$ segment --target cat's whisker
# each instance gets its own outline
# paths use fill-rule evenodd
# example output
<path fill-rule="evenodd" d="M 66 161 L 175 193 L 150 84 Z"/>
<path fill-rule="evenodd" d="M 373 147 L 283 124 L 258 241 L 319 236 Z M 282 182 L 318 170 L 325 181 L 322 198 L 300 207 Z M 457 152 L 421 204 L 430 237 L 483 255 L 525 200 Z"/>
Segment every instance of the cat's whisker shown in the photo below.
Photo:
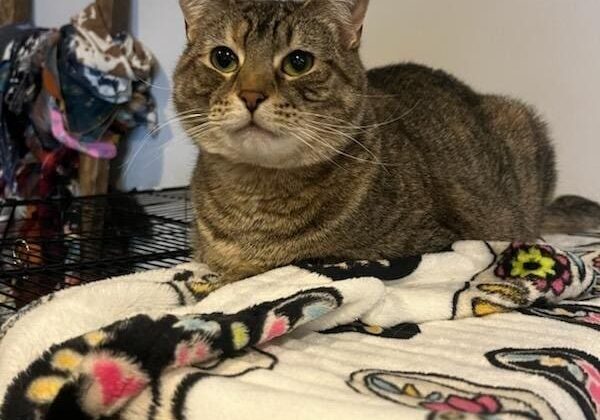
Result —
<path fill-rule="evenodd" d="M 412 113 L 418 107 L 421 102 L 421 99 L 418 99 L 415 103 L 414 105 L 401 115 L 385 121 L 386 122 L 371 124 L 372 128 L 377 128 L 398 122 L 404 119 Z"/>
<path fill-rule="evenodd" d="M 395 98 L 403 96 L 402 94 L 371 94 L 353 93 L 348 93 L 354 96 L 364 97 L 369 98 Z"/>
<path fill-rule="evenodd" d="M 181 122 L 196 119 L 205 118 L 204 114 L 197 114 L 183 115 L 181 113 L 171 118 L 146 134 L 143 139 L 140 140 L 140 144 L 134 153 L 131 158 L 127 159 L 120 167 L 119 169 L 125 168 L 122 177 L 126 177 L 131 169 L 132 165 L 145 147 L 148 141 L 154 134 L 175 122 Z"/>
<path fill-rule="evenodd" d="M 200 139 L 210 132 L 214 131 L 220 127 L 214 123 L 209 121 L 209 122 L 204 123 L 190 129 L 185 132 L 191 140 L 196 140 Z"/>
<path fill-rule="evenodd" d="M 206 118 L 208 114 L 195 113 L 187 115 L 183 114 L 179 114 L 169 119 L 152 130 L 147 135 L 152 136 L 161 130 L 170 125 L 177 122 L 182 122 L 197 118 Z"/>
<path fill-rule="evenodd" d="M 152 83 L 145 79 L 138 77 L 138 78 L 134 80 L 145 85 L 151 88 L 160 90 L 172 92 L 172 88 L 167 86 L 167 87 L 157 85 Z"/>
<path fill-rule="evenodd" d="M 156 156 L 143 165 L 143 169 L 147 169 L 160 158 L 160 154 L 164 152 L 175 144 L 176 144 L 185 140 L 190 140 L 186 135 L 180 135 L 182 136 L 177 136 L 170 139 L 166 141 L 154 151 Z"/>
<path fill-rule="evenodd" d="M 202 137 L 219 128 L 214 126 L 209 126 L 210 123 L 206 123 L 199 126 L 193 128 L 187 131 L 181 135 L 174 137 L 163 144 L 156 150 L 156 156 L 144 165 L 144 170 L 145 169 L 158 160 L 160 156 L 160 153 L 164 153 L 166 150 L 179 142 L 186 140 L 187 141 L 193 141 L 198 138 Z"/>
<path fill-rule="evenodd" d="M 375 159 L 375 163 L 381 164 L 376 155 L 361 142 L 353 137 L 346 133 L 341 131 L 328 128 L 319 127 L 318 124 L 320 123 L 313 124 L 309 122 L 305 122 L 310 130 L 304 130 L 310 132 L 313 136 L 317 137 L 319 142 L 323 142 L 323 140 L 319 138 L 319 133 L 325 134 L 329 134 L 340 135 L 354 142 L 360 146 Z M 332 147 L 334 146 L 328 145 Z M 354 157 L 358 159 L 360 158 Z"/>
<path fill-rule="evenodd" d="M 205 137 L 208 134 L 215 131 L 215 128 L 206 128 L 201 130 L 197 130 L 193 132 L 188 133 L 188 137 L 193 141 L 198 141 Z"/>
<path fill-rule="evenodd" d="M 313 113 L 304 111 L 296 111 L 302 115 L 311 116 L 328 120 L 326 119 L 334 120 L 345 123 L 336 128 L 344 128 L 362 130 L 367 129 L 373 129 L 382 127 L 400 121 L 405 118 L 413 112 L 421 102 L 419 98 L 413 106 L 400 116 L 391 118 L 383 122 L 374 123 L 365 125 L 355 125 L 348 121 L 343 119 L 327 115 L 317 113 Z M 333 126 L 335 124 L 329 124 Z"/>
<path fill-rule="evenodd" d="M 303 116 L 314 117 L 324 120 L 330 120 L 337 121 L 344 124 L 336 124 L 328 123 L 324 122 L 324 124 L 328 124 L 334 126 L 338 128 L 355 129 L 359 129 L 362 127 L 357 126 L 346 120 L 336 117 L 328 115 L 303 111 L 295 111 L 299 114 Z"/>
<path fill-rule="evenodd" d="M 308 122 L 309 127 L 319 131 L 329 134 L 340 135 L 345 138 L 353 142 L 358 145 L 370 155 L 377 163 L 381 163 L 377 155 L 367 147 L 360 141 L 354 137 L 338 129 L 330 127 L 323 127 L 318 125 L 318 123 L 313 124 Z"/>
<path fill-rule="evenodd" d="M 288 122 L 284 120 L 279 118 L 276 115 L 272 114 L 270 116 L 273 121 L 278 123 L 284 127 L 284 132 L 289 135 L 295 138 L 307 146 L 312 153 L 314 153 L 317 158 L 327 160 L 339 167 L 341 169 L 345 169 L 331 157 L 328 156 L 324 153 L 315 148 L 313 144 L 312 144 L 304 138 L 303 138 L 301 134 L 307 131 L 295 126 L 290 126 Z"/>
<path fill-rule="evenodd" d="M 333 158 L 328 156 L 317 149 L 308 141 L 302 138 L 300 134 L 291 130 L 290 129 L 289 134 L 300 141 L 308 147 L 310 151 L 314 153 L 319 159 L 324 159 L 332 163 L 341 169 L 347 170 L 344 168 L 337 162 Z"/>
<path fill-rule="evenodd" d="M 153 129 L 149 131 L 145 137 L 145 139 L 155 135 L 159 131 L 176 122 L 181 122 L 196 118 L 205 118 L 209 115 L 205 113 L 199 113 L 195 111 L 184 111 L 186 112 L 179 113 L 163 122 Z"/>
<path fill-rule="evenodd" d="M 386 167 L 393 166 L 398 166 L 396 165 L 388 164 L 380 162 L 373 161 L 368 159 L 361 158 L 345 152 L 329 144 L 321 139 L 318 134 L 311 130 L 301 129 L 305 132 L 311 133 L 310 138 L 323 146 L 332 150 L 336 152 L 336 154 L 343 156 L 358 162 Z"/>

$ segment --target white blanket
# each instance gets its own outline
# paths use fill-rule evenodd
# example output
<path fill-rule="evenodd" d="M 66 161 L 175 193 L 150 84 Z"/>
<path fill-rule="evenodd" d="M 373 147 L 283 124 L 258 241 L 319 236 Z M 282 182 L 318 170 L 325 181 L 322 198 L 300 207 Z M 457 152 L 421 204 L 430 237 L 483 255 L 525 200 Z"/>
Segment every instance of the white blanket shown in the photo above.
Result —
<path fill-rule="evenodd" d="M 597 269 L 600 265 L 600 233 L 581 236 L 556 236 L 545 240 L 569 252 L 544 244 L 459 242 L 449 252 L 398 261 L 323 263 L 314 262 L 280 269 L 213 291 L 217 277 L 202 266 L 190 265 L 110 280 L 60 292 L 21 311 L 0 329 L 0 420 L 109 418 L 126 420 L 261 419 L 585 419 L 600 419 L 600 342 L 595 335 L 600 328 L 600 293 L 596 287 Z"/>

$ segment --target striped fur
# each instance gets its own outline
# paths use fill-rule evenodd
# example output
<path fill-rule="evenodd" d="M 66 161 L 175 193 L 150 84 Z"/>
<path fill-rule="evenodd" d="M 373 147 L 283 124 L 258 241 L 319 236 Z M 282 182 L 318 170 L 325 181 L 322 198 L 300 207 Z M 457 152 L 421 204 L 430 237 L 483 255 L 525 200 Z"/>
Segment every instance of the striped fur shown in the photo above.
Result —
<path fill-rule="evenodd" d="M 175 73 L 175 104 L 191 137 L 198 143 L 201 152 L 192 182 L 196 215 L 197 257 L 232 281 L 296 261 L 314 258 L 374 259 L 391 258 L 437 251 L 460 239 L 514 240 L 535 238 L 540 232 L 544 213 L 555 191 L 554 154 L 543 123 L 529 107 L 506 97 L 481 95 L 446 73 L 411 64 L 396 65 L 365 72 L 356 43 L 347 43 L 349 34 L 359 35 L 362 23 L 360 10 L 369 2 L 324 0 L 303 2 L 203 0 L 201 9 L 189 8 L 193 0 L 182 0 L 192 36 Z M 236 134 L 247 112 L 237 95 L 243 89 L 261 90 L 268 97 L 253 117 L 272 134 Z M 292 79 L 280 73 L 280 61 L 291 49 L 303 49 L 315 54 L 315 68 L 304 76 Z M 210 50 L 224 44 L 239 54 L 240 68 L 227 76 L 210 67 Z M 194 111 L 202 116 L 188 118 Z"/>

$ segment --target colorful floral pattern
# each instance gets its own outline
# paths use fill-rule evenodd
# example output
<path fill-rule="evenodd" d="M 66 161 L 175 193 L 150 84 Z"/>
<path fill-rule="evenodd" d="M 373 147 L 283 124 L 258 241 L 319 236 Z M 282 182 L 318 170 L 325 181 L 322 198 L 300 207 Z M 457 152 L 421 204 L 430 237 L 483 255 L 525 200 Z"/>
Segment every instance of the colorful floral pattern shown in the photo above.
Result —
<path fill-rule="evenodd" d="M 8 391 L 7 404 L 0 406 L 0 418 L 15 418 L 30 419 L 45 418 L 53 402 L 58 399 L 63 404 L 71 404 L 64 412 L 83 412 L 94 418 L 114 416 L 151 383 L 152 372 L 162 372 L 209 362 L 218 357 L 222 359 L 234 357 L 256 345 L 262 344 L 288 333 L 302 324 L 310 322 L 338 308 L 344 302 L 341 294 L 335 288 L 316 288 L 274 301 L 266 302 L 231 315 L 217 314 L 173 316 L 169 315 L 156 319 L 143 315 L 118 322 L 102 330 L 92 332 L 57 346 L 36 362 L 12 384 Z M 30 410 L 25 414 L 23 406 Z"/>
<path fill-rule="evenodd" d="M 575 399 L 583 414 L 583 420 L 597 420 L 600 416 L 600 361 L 596 357 L 579 350 L 563 348 L 533 349 L 509 349 L 496 350 L 485 355 L 487 359 L 496 367 L 512 371 L 542 376 L 558 385 Z"/>
<path fill-rule="evenodd" d="M 388 371 L 372 369 L 354 372 L 346 383 L 359 394 L 375 396 L 400 405 L 429 412 L 428 419 L 467 419 L 494 420 L 508 419 L 517 420 L 558 420 L 559 418 L 552 406 L 542 398 L 530 391 L 512 388 L 491 387 L 475 383 L 459 378 L 430 373 Z"/>
<path fill-rule="evenodd" d="M 598 254 L 589 252 L 583 255 L 561 251 L 546 244 L 528 244 L 520 242 L 509 244 L 502 242 L 486 242 L 490 257 L 488 266 L 483 268 L 465 283 L 465 287 L 455 292 L 452 309 L 452 319 L 459 319 L 467 317 L 480 317 L 519 310 L 536 306 L 543 302 L 547 304 L 556 304 L 568 299 L 580 298 L 585 295 L 593 296 L 598 274 L 592 268 L 592 261 Z"/>
<path fill-rule="evenodd" d="M 261 354 L 256 364 L 250 349 L 260 353 L 257 346 L 288 334 L 300 325 L 327 315 L 341 305 L 344 285 L 333 281 L 369 272 L 378 278 L 387 279 L 384 270 L 393 268 L 399 277 L 415 275 L 403 281 L 412 282 L 440 263 L 425 256 L 424 262 L 417 267 L 396 265 L 393 261 L 382 261 L 372 264 L 357 261 L 354 267 L 330 266 L 333 272 L 330 284 L 254 306 L 233 314 L 195 312 L 194 304 L 219 287 L 219 278 L 212 273 L 184 271 L 177 274 L 169 284 L 179 290 L 180 304 L 188 315 L 139 315 L 53 347 L 19 375 L 11 385 L 4 404 L 0 409 L 0 418 L 43 418 L 59 402 L 72 412 L 79 410 L 94 418 L 115 418 L 134 400 L 144 399 L 158 379 L 189 371 L 194 372 L 181 382 L 189 392 L 196 382 L 220 372 L 223 377 L 231 377 L 256 369 L 272 369 L 274 359 Z M 554 308 L 534 306 L 541 301 L 550 304 L 570 299 L 593 288 L 596 272 L 590 268 L 599 261 L 596 253 L 576 254 L 565 253 L 546 245 L 474 241 L 477 246 L 458 247 L 459 262 L 467 262 L 452 283 L 444 284 L 453 300 L 438 299 L 447 312 L 453 307 L 452 318 L 489 315 L 516 310 L 555 319 L 595 329 L 600 329 L 600 316 L 593 306 L 562 304 Z M 550 404 L 533 391 L 482 385 L 458 378 L 434 374 L 370 370 L 355 372 L 347 383 L 359 393 L 402 405 L 430 420 L 467 419 L 503 420 L 540 419 L 558 420 L 558 416 Z M 534 369 L 545 369 L 577 381 L 589 397 L 581 404 L 600 405 L 600 375 L 596 361 L 587 357 L 573 358 L 571 354 L 551 352 L 540 355 L 521 355 L 510 362 L 526 364 Z M 384 328 L 393 322 L 362 315 L 358 312 L 351 317 L 340 318 L 342 324 L 321 333 L 326 334 L 359 333 L 364 337 L 350 336 L 341 339 L 383 344 L 383 338 L 408 339 L 420 333 L 419 325 L 406 323 Z M 332 339 L 323 335 L 309 334 L 321 340 Z M 184 414 L 173 414 L 176 419 L 187 418 Z M 444 259 L 446 266 L 452 265 L 454 260 Z M 389 310 L 396 310 L 397 306 L 389 305 Z M 302 267 L 312 272 L 315 267 Z M 396 287 L 387 282 L 384 287 Z M 389 341 L 384 346 L 395 345 Z"/>
<path fill-rule="evenodd" d="M 528 245 L 520 243 L 515 243 L 508 248 L 501 256 L 495 270 L 495 275 L 503 279 L 526 279 L 532 282 L 539 292 L 546 293 L 551 291 L 556 296 L 560 296 L 572 282 L 571 264 L 567 256 L 560 254 L 552 247 L 545 245 Z"/>

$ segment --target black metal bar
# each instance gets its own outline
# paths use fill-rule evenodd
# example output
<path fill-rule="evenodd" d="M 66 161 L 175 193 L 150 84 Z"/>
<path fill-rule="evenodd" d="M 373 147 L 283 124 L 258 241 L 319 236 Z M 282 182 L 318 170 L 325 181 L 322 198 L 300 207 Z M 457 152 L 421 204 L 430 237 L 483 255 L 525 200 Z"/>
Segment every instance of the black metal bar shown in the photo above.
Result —
<path fill-rule="evenodd" d="M 0 304 L 0 322 L 3 313 L 13 311 L 34 299 L 54 290 L 111 277 L 158 268 L 166 268 L 190 261 L 189 226 L 191 213 L 189 191 L 181 187 L 157 191 L 145 191 L 63 199 L 39 200 L 8 200 L 2 203 L 4 207 L 10 207 L 10 216 L 4 226 L 0 246 L 0 294 L 9 300 Z M 28 233 L 26 238 L 21 237 L 26 221 L 17 220 L 21 206 L 41 206 L 56 206 L 56 210 L 63 217 L 68 214 L 77 223 L 64 232 L 56 230 L 51 234 L 33 231 Z M 91 223 L 81 223 L 90 218 L 89 209 L 105 214 L 105 223 L 96 229 Z M 19 246 L 15 249 L 16 240 L 22 240 Z M 33 220 L 34 229 L 40 227 Z M 82 229 L 86 224 L 89 229 Z"/>
<path fill-rule="evenodd" d="M 2 237 L 2 242 L 7 237 L 10 225 L 12 224 L 14 220 L 14 216 L 16 211 L 16 207 L 13 206 L 12 205 L 10 214 L 5 226 Z"/>

